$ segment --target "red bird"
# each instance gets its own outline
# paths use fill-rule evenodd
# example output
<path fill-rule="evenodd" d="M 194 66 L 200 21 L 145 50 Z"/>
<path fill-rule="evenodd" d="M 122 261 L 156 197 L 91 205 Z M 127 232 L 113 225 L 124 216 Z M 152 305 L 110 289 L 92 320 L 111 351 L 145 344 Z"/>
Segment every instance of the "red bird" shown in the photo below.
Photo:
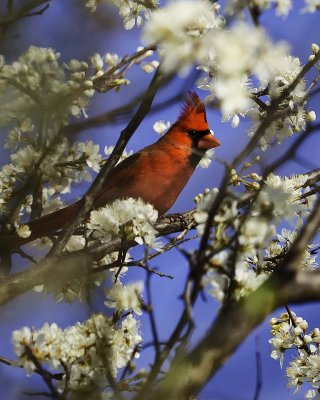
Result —
<path fill-rule="evenodd" d="M 193 173 L 195 168 L 207 150 L 219 146 L 219 142 L 214 136 L 207 123 L 206 112 L 204 105 L 195 92 L 188 92 L 186 101 L 177 120 L 163 137 L 155 143 L 130 156 L 115 167 L 108 176 L 103 188 L 93 202 L 93 208 L 97 209 L 117 199 L 130 197 L 139 198 L 153 205 L 160 215 L 164 214 L 173 204 Z M 74 218 L 81 205 L 79 201 L 66 207 L 32 221 L 28 224 L 31 230 L 31 234 L 27 239 L 18 238 L 20 245 L 40 237 L 52 234 L 63 227 L 66 223 Z M 17 242 L 16 237 L 15 246 Z"/>

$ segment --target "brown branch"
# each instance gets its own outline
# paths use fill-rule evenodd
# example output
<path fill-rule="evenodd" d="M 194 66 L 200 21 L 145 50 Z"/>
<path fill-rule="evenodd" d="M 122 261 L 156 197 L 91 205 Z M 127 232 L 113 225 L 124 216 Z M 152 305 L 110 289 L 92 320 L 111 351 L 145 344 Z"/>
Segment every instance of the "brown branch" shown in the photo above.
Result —
<path fill-rule="evenodd" d="M 30 13 L 25 14 L 24 17 L 29 17 L 41 15 L 48 9 L 50 5 L 48 4 L 47 4 L 38 11 Z"/>
<path fill-rule="evenodd" d="M 289 85 L 284 88 L 282 92 L 277 98 L 273 99 L 268 107 L 265 118 L 261 122 L 255 133 L 243 150 L 238 154 L 234 158 L 230 165 L 227 166 L 219 191 L 208 213 L 207 221 L 205 227 L 200 243 L 196 259 L 193 263 L 192 268 L 197 271 L 197 273 L 194 278 L 194 286 L 192 296 L 195 300 L 202 276 L 201 271 L 203 270 L 205 263 L 205 255 L 210 235 L 213 219 L 226 194 L 231 177 L 231 170 L 239 165 L 246 157 L 250 155 L 268 127 L 269 127 L 279 111 L 278 109 L 281 104 L 290 94 L 296 87 L 301 80 L 305 75 L 315 64 L 320 58 L 320 51 L 314 59 L 309 61 L 301 70 Z"/>
<path fill-rule="evenodd" d="M 61 257 L 51 257 L 41 261 L 33 267 L 5 278 L 1 281 L 0 290 L 0 305 L 7 303 L 16 297 L 32 289 L 34 286 L 41 285 L 53 279 L 59 280 L 63 283 L 79 275 L 86 273 L 92 266 L 93 261 L 101 259 L 105 255 L 120 250 L 121 248 L 126 250 L 138 244 L 134 241 L 122 243 L 120 239 L 118 238 L 105 243 L 98 243 L 87 249 L 76 252 L 61 255 Z M 187 228 L 193 229 L 196 225 L 193 218 L 195 210 L 191 210 L 180 214 L 173 214 L 161 217 L 156 223 L 155 228 L 158 232 L 159 237 L 183 231 Z M 315 185 L 320 179 L 320 169 L 308 173 L 308 179 L 305 185 L 310 186 Z M 239 208 L 244 207 L 251 202 L 255 194 L 253 193 L 246 193 L 239 198 L 238 203 Z"/>
<path fill-rule="evenodd" d="M 302 271 L 293 280 L 280 280 L 276 274 L 252 294 L 243 300 L 228 307 L 220 312 L 217 319 L 204 338 L 195 348 L 192 352 L 179 361 L 176 360 L 161 386 L 154 392 L 150 393 L 147 400 L 178 399 L 183 399 L 198 392 L 219 369 L 243 341 L 263 320 L 269 314 L 278 307 L 286 303 L 302 303 L 310 301 L 320 300 L 320 273 Z"/>
<path fill-rule="evenodd" d="M 254 292 L 237 302 L 229 303 L 223 307 L 205 336 L 191 352 L 174 360 L 170 370 L 166 375 L 162 384 L 147 398 L 154 400 L 158 400 L 166 398 L 187 398 L 196 394 L 220 368 L 226 360 L 236 349 L 253 329 L 270 313 L 279 306 L 293 302 L 304 302 L 314 300 L 320 300 L 320 273 L 302 271 L 298 269 L 301 256 L 310 241 L 320 227 L 320 199 L 315 205 L 313 210 L 286 256 L 280 263 L 279 268 L 271 274 L 270 278 Z"/>
<path fill-rule="evenodd" d="M 71 124 L 67 126 L 62 131 L 67 134 L 71 134 L 80 132 L 89 128 L 103 126 L 108 123 L 119 122 L 125 119 L 131 118 L 133 114 L 132 110 L 139 102 L 142 98 L 142 94 L 139 94 L 131 100 L 126 104 L 118 107 L 110 111 L 105 112 L 97 116 L 85 119 L 85 120 Z M 159 111 L 169 107 L 171 105 L 175 104 L 183 98 L 183 94 L 186 89 L 184 86 L 180 91 L 171 97 L 153 106 L 152 111 L 151 109 L 150 114 L 152 114 Z"/>
<path fill-rule="evenodd" d="M 92 267 L 93 262 L 100 259 L 106 254 L 121 250 L 126 250 L 138 244 L 134 241 L 123 242 L 118 238 L 106 243 L 101 243 L 80 251 L 67 254 L 63 254 L 59 257 L 55 256 L 51 256 L 41 261 L 36 265 L 31 268 L 7 277 L 1 281 L 0 290 L 0 305 L 4 304 L 16 297 L 30 290 L 35 286 L 44 284 L 52 280 L 56 280 L 62 284 L 72 279 L 87 273 L 88 269 Z M 192 210 L 183 214 L 179 214 L 179 219 L 175 213 L 172 218 L 169 216 L 163 217 L 155 227 L 158 231 L 159 236 L 177 232 L 185 229 L 185 223 L 181 220 L 185 214 L 186 221 L 190 222 L 194 211 Z M 148 271 L 154 272 L 155 271 L 145 266 L 140 266 Z"/>
<path fill-rule="evenodd" d="M 42 378 L 50 391 L 53 398 L 59 399 L 62 398 L 61 396 L 53 384 L 51 375 L 44 369 L 39 361 L 33 353 L 30 347 L 26 346 L 25 347 L 25 352 L 27 359 L 29 359 L 34 365 L 39 374 Z"/>
<path fill-rule="evenodd" d="M 149 374 L 147 382 L 138 396 L 136 400 L 142 400 L 146 396 L 156 379 L 161 366 L 170 353 L 170 352 L 179 339 L 182 332 L 189 320 L 190 306 L 194 304 L 201 288 L 201 280 L 203 271 L 206 264 L 206 260 L 205 257 L 201 265 L 199 261 L 193 265 L 191 263 L 191 269 L 186 287 L 193 281 L 195 283 L 191 291 L 189 287 L 188 305 L 186 305 L 177 324 L 165 346 Z M 242 207 L 251 203 L 253 199 L 257 196 L 257 192 L 253 192 L 245 195 L 238 201 L 238 207 Z M 320 170 L 310 172 L 310 179 L 318 177 L 319 172 Z M 207 247 L 205 246 L 202 251 L 205 251 Z M 216 206 L 213 203 L 213 208 Z M 217 201 L 219 205 L 219 198 Z M 200 245 L 200 251 L 201 249 L 201 243 Z M 211 229 L 212 224 L 210 226 Z"/>
<path fill-rule="evenodd" d="M 151 280 L 152 274 L 149 272 L 146 277 L 146 286 L 147 298 L 148 304 L 145 305 L 149 318 L 150 328 L 152 333 L 155 352 L 155 360 L 156 360 L 160 352 L 160 347 L 158 331 L 155 318 L 153 306 L 152 301 Z"/>
<path fill-rule="evenodd" d="M 130 67 L 133 63 L 147 52 L 151 50 L 155 50 L 157 45 L 153 44 L 140 50 L 129 56 L 124 56 L 119 63 L 112 67 L 108 70 L 102 75 L 98 77 L 93 79 L 93 86 L 95 90 L 104 92 L 108 90 L 108 80 L 110 79 L 114 80 L 116 78 L 121 78 L 126 71 L 128 67 Z M 122 67 L 125 67 L 125 69 L 121 70 Z"/>
<path fill-rule="evenodd" d="M 308 346 L 308 345 L 305 340 L 304 336 L 300 334 L 299 336 L 298 334 L 299 339 L 301 340 L 302 344 L 301 348 L 305 350 L 308 356 L 309 356 L 312 354 Z M 288 314 L 290 320 L 294 328 L 295 327 L 296 329 L 297 325 L 296 322 L 290 309 L 288 305 L 285 305 L 285 308 Z"/>
<path fill-rule="evenodd" d="M 256 362 L 256 385 L 253 400 L 259 400 L 260 394 L 261 394 L 262 384 L 262 368 L 261 355 L 260 342 L 260 338 L 258 335 L 256 338 L 256 350 L 255 354 Z"/>
<path fill-rule="evenodd" d="M 7 4 L 8 15 L 0 21 L 0 26 L 1 34 L 3 37 L 9 27 L 16 22 L 21 19 L 35 15 L 41 15 L 49 6 L 49 2 L 52 0 L 35 0 L 31 1 L 27 4 L 21 6 L 21 8 L 14 12 L 13 9 L 13 0 L 9 0 Z M 31 11 L 46 3 L 48 3 L 42 8 L 38 11 Z"/>

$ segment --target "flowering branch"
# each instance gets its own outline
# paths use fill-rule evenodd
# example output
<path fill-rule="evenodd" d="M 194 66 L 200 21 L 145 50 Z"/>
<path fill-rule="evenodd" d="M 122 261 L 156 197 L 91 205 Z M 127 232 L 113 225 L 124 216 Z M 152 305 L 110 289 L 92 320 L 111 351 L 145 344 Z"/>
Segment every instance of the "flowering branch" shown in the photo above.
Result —
<path fill-rule="evenodd" d="M 159 388 L 149 396 L 149 400 L 159 400 L 170 396 L 178 398 L 186 398 L 197 393 L 214 374 L 245 338 L 265 317 L 278 307 L 290 303 L 298 303 L 302 302 L 320 300 L 320 273 L 302 271 L 296 272 L 302 252 L 320 226 L 320 200 L 318 200 L 306 224 L 302 229 L 286 258 L 282 261 L 279 267 L 264 284 L 259 287 L 255 292 L 235 303 L 230 303 L 221 309 L 216 319 L 205 336 L 190 353 L 176 359 Z M 312 226 L 308 227 L 311 222 Z"/>
<path fill-rule="evenodd" d="M 126 71 L 143 56 L 148 52 L 152 52 L 156 49 L 156 45 L 152 44 L 139 50 L 135 53 L 129 56 L 126 56 L 121 59 L 121 61 L 109 69 L 101 75 L 93 79 L 93 86 L 96 90 L 101 92 L 105 92 L 113 88 L 112 82 L 118 79 L 122 79 Z M 111 81 L 111 87 L 109 82 L 109 81 Z"/>
<path fill-rule="evenodd" d="M 123 249 L 127 249 L 138 244 L 134 241 L 123 242 L 119 237 L 108 242 L 104 243 L 99 242 L 84 250 L 62 255 L 64 263 L 57 261 L 57 257 L 50 257 L 41 261 L 30 269 L 23 271 L 4 279 L 0 288 L 0 305 L 4 304 L 16 297 L 32 289 L 34 286 L 41 285 L 45 282 L 58 278 L 65 282 L 72 278 L 84 274 L 91 265 L 94 260 L 100 259 L 105 255 Z M 173 214 L 161 217 L 157 222 L 155 226 L 159 236 L 166 236 L 170 234 L 183 231 L 187 228 L 194 229 L 196 225 L 194 218 L 195 210 L 190 210 L 180 214 Z M 320 169 L 309 172 L 308 177 L 305 183 L 306 186 L 313 186 L 320 181 Z M 249 204 L 255 196 L 255 192 L 249 192 L 241 196 L 238 201 L 238 207 L 241 208 Z M 58 272 L 61 267 L 61 273 Z"/>

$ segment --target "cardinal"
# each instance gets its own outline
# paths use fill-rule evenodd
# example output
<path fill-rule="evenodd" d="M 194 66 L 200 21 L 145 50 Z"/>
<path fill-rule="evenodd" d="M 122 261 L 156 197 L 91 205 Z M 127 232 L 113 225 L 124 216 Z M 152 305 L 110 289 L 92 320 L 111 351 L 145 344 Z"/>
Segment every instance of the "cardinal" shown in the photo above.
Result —
<path fill-rule="evenodd" d="M 187 95 L 180 114 L 177 120 L 159 140 L 127 158 L 116 166 L 108 176 L 101 191 L 93 201 L 93 210 L 101 207 L 117 199 L 132 197 L 133 198 L 140 198 L 146 202 L 152 204 L 158 212 L 160 216 L 167 212 L 173 204 L 193 173 L 197 165 L 207 150 L 219 146 L 219 142 L 209 127 L 207 121 L 205 106 L 196 93 L 189 91 Z M 50 235 L 63 228 L 63 226 L 73 219 L 81 206 L 81 202 L 79 201 L 68 206 L 29 222 L 28 224 L 32 234 L 27 238 L 4 239 L 4 243 L 10 246 L 10 242 L 15 247 L 31 241 L 37 238 Z"/>

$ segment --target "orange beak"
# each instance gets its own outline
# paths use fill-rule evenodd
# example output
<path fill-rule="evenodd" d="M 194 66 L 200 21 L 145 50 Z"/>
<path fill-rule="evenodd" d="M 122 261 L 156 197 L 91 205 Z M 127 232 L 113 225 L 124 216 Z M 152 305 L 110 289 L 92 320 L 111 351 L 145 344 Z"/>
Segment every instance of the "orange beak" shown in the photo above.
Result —
<path fill-rule="evenodd" d="M 198 143 L 198 148 L 206 150 L 220 146 L 220 143 L 216 137 L 214 136 L 212 131 L 209 131 L 211 132 L 207 134 L 200 139 Z"/>

